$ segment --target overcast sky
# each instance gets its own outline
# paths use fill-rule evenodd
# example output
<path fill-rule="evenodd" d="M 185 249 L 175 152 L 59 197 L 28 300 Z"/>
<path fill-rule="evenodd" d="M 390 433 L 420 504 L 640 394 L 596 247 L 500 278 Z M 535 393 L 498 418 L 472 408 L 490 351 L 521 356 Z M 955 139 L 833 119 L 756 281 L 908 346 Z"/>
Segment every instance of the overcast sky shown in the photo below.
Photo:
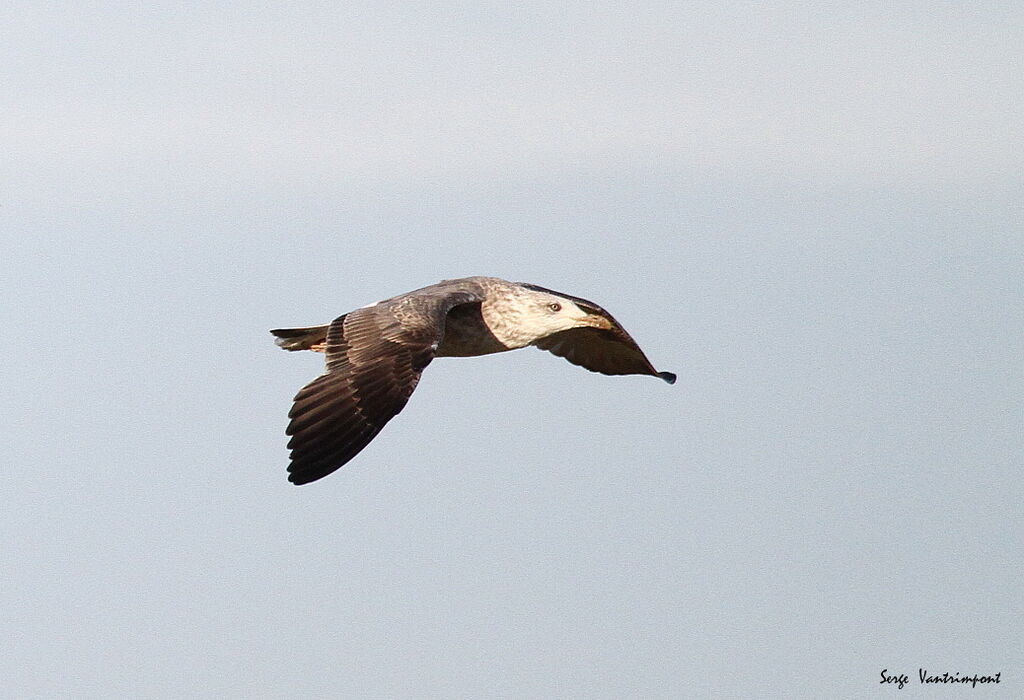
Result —
<path fill-rule="evenodd" d="M 0 658 L 0 684 L 11 697 L 530 698 L 924 697 L 975 690 L 920 686 L 917 671 L 1003 675 L 992 697 L 1024 696 L 1022 464 L 1024 460 L 1024 8 L 1013 2 L 709 3 L 180 3 L 176 4 L 12 2 L 0 7 L 0 316 L 5 328 L 0 397 L 7 438 L 0 619 L 9 642 Z M 325 480 L 298 489 L 287 482 L 286 417 L 293 393 L 322 370 L 321 355 L 280 352 L 267 329 L 326 322 L 351 309 L 446 278 L 482 274 L 535 283 L 598 301 L 625 325 L 660 369 L 679 373 L 674 387 L 647 377 L 600 377 L 537 350 L 432 363 L 407 407 L 357 459 Z M 911 676 L 904 690 L 879 683 L 882 669 Z"/>

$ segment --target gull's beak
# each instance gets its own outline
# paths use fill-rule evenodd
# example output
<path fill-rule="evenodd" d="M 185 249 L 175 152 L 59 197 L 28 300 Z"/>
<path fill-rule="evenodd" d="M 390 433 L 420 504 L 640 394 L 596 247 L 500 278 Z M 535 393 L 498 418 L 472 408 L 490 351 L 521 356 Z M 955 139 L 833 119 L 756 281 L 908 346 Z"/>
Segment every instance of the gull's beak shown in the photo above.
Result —
<path fill-rule="evenodd" d="M 613 327 L 611 322 L 605 317 L 595 314 L 588 314 L 582 321 L 585 325 L 601 329 L 610 329 Z"/>

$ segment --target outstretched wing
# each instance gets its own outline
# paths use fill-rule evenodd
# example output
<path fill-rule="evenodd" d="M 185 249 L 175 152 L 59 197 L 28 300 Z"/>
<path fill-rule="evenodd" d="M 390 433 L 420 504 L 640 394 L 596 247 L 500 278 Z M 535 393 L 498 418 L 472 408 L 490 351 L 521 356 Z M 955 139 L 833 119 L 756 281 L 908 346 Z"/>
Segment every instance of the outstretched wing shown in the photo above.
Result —
<path fill-rule="evenodd" d="M 480 301 L 480 296 L 463 290 L 449 293 L 419 294 L 395 299 L 349 313 L 335 320 L 329 327 L 326 338 L 327 372 L 304 387 L 295 397 L 286 434 L 293 436 L 287 445 L 291 451 L 289 480 L 298 485 L 320 479 L 344 465 L 369 444 L 387 422 L 402 410 L 416 386 L 422 371 L 432 360 L 443 335 L 446 314 L 455 305 Z"/>
<path fill-rule="evenodd" d="M 609 375 L 621 375 L 636 374 L 656 376 L 671 384 L 675 382 L 676 375 L 669 372 L 658 372 L 628 333 L 608 315 L 609 328 L 588 327 L 571 329 L 555 333 L 533 343 L 539 348 L 550 352 L 588 370 Z"/>

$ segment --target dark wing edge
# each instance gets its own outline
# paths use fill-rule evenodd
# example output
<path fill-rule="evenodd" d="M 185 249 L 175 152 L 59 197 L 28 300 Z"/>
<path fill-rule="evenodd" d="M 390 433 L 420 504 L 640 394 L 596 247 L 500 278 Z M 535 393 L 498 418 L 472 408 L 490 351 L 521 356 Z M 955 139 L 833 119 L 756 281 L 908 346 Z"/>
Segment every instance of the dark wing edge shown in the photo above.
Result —
<path fill-rule="evenodd" d="M 452 306 L 479 300 L 477 295 L 451 293 L 384 304 L 357 310 L 337 319 L 330 325 L 326 337 L 327 372 L 303 387 L 295 396 L 286 433 L 291 436 L 288 446 L 290 450 L 289 481 L 297 485 L 306 484 L 324 477 L 345 465 L 369 444 L 390 420 L 403 409 L 418 383 L 422 370 L 430 363 L 443 334 L 445 315 Z"/>
<path fill-rule="evenodd" d="M 634 374 L 655 376 L 672 385 L 676 380 L 675 373 L 657 371 L 640 348 L 624 329 L 616 323 L 612 328 L 575 328 L 552 334 L 535 342 L 535 346 L 567 360 L 590 371 L 613 376 Z"/>
<path fill-rule="evenodd" d="M 368 420 L 360 413 L 354 389 L 344 376 L 338 373 L 323 374 L 297 393 L 289 415 L 291 420 L 285 433 L 292 436 L 288 446 L 291 451 L 291 461 L 288 467 L 289 481 L 297 485 L 306 484 L 324 477 L 344 465 L 369 444 L 384 426 Z"/>

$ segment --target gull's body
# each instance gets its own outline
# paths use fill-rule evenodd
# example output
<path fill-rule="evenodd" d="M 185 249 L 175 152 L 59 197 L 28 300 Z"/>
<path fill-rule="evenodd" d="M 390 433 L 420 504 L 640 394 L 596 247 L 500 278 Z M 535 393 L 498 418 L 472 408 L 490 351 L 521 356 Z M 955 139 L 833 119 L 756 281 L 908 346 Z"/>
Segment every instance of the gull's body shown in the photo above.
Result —
<path fill-rule="evenodd" d="M 272 330 L 280 346 L 288 350 L 312 350 L 326 353 L 326 372 L 299 391 L 289 414 L 290 481 L 298 485 L 319 479 L 344 465 L 366 446 L 405 405 L 426 365 L 435 357 L 478 356 L 535 345 L 584 368 L 609 375 L 640 374 L 655 376 L 673 384 L 676 375 L 656 371 L 632 338 L 610 314 L 592 302 L 531 285 L 487 277 L 472 277 L 445 281 L 347 313 L 324 326 Z"/>

